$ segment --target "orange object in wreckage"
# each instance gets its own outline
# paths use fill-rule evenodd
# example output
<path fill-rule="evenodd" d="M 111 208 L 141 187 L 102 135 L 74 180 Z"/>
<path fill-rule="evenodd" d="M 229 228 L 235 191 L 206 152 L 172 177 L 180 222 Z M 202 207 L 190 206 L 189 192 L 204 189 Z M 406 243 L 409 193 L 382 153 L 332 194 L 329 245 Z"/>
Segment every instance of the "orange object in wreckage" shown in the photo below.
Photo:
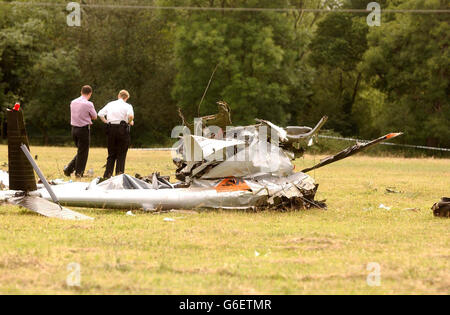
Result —
<path fill-rule="evenodd" d="M 239 179 L 234 177 L 229 177 L 220 182 L 215 188 L 217 192 L 224 192 L 243 191 L 251 191 L 251 189 L 243 179 Z"/>

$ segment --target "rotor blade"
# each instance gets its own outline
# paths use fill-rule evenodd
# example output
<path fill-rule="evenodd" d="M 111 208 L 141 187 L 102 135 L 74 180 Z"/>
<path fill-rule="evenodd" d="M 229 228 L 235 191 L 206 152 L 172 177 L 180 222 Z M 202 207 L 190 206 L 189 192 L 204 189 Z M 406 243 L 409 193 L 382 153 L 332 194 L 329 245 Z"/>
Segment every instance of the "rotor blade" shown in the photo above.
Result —
<path fill-rule="evenodd" d="M 25 155 L 43 183 L 45 187 L 49 193 L 52 199 L 56 204 L 60 205 L 59 200 L 57 198 L 51 187 L 43 174 L 32 157 L 26 145 L 22 144 L 21 147 L 22 150 Z M 61 209 L 62 211 L 62 209 L 61 205 Z"/>
<path fill-rule="evenodd" d="M 291 142 L 297 142 L 301 140 L 307 139 L 308 140 L 317 134 L 325 124 L 327 122 L 328 118 L 327 116 L 324 116 L 313 129 L 309 132 L 305 134 L 295 135 L 287 135 L 288 140 Z"/>
<path fill-rule="evenodd" d="M 391 133 L 389 134 L 369 142 L 365 143 L 358 143 L 353 146 L 346 149 L 334 155 L 321 160 L 321 162 L 313 167 L 302 170 L 303 174 L 319 168 L 346 158 L 362 151 L 368 148 L 376 145 L 382 142 L 387 140 L 392 139 L 403 134 L 404 133 Z"/>
<path fill-rule="evenodd" d="M 67 220 L 94 220 L 90 217 L 60 206 L 52 202 L 37 196 L 32 196 L 26 195 L 26 196 L 8 199 L 8 202 L 22 207 L 47 217 L 60 219 Z"/>

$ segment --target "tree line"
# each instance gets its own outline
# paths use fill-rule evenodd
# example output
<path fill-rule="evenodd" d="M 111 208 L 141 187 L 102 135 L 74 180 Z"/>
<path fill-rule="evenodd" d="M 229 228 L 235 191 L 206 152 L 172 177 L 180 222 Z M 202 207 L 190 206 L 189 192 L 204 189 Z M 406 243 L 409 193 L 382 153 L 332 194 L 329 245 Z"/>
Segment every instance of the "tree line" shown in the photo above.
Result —
<path fill-rule="evenodd" d="M 231 106 L 233 125 L 253 123 L 255 118 L 266 119 L 280 125 L 313 125 L 324 115 L 330 116 L 326 127 L 343 136 L 373 138 L 390 131 L 404 131 L 403 143 L 450 147 L 449 56 L 449 13 L 429 14 L 382 12 L 381 27 L 368 27 L 367 12 L 326 12 L 330 9 L 367 9 L 368 0 L 206 0 L 86 1 L 81 4 L 81 27 L 68 27 L 66 1 L 53 1 L 53 5 L 33 5 L 0 1 L 0 104 L 3 110 L 18 101 L 23 105 L 30 135 L 46 144 L 70 143 L 70 101 L 76 98 L 82 85 L 89 84 L 94 88 L 93 101 L 97 110 L 116 97 L 121 88 L 131 92 L 130 102 L 135 108 L 136 124 L 132 132 L 133 146 L 168 145 L 172 128 L 181 122 L 177 112 L 179 107 L 187 119 L 216 113 L 218 100 L 224 100 Z M 382 9 L 402 9 L 449 10 L 447 0 L 379 0 Z M 176 6 L 214 8 L 290 8 L 298 10 L 284 11 L 172 10 L 152 9 L 148 6 Z M 94 144 L 104 144 L 103 125 L 95 122 L 92 133 Z M 214 70 L 214 76 L 201 108 L 199 103 Z M 306 8 L 326 11 L 303 12 Z"/>

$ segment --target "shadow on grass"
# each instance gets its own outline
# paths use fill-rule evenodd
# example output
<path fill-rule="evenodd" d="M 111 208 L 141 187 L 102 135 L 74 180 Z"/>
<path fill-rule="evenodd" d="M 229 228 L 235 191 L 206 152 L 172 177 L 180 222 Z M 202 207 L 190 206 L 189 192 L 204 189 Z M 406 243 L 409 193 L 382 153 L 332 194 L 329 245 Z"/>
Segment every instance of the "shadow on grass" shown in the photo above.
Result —
<path fill-rule="evenodd" d="M 21 208 L 18 213 L 19 216 L 23 216 L 38 217 L 43 217 L 43 216 L 35 212 L 22 208 Z"/>
<path fill-rule="evenodd" d="M 241 214 L 253 215 L 262 214 L 276 215 L 291 214 L 297 214 L 301 215 L 308 214 L 314 214 L 323 213 L 325 210 L 317 209 L 285 209 L 281 210 L 265 209 L 213 209 L 201 208 L 203 209 L 187 210 L 179 209 L 175 210 L 159 211 L 131 210 L 134 215 L 139 216 L 172 215 L 193 215 L 204 214 L 219 215 L 228 214 L 232 215 Z M 104 217 L 106 218 L 116 216 L 125 216 L 129 209 L 122 210 L 120 209 L 108 209 L 86 208 L 78 208 L 74 207 L 70 209 L 89 216 L 97 217 Z M 24 208 L 19 208 L 18 211 L 10 210 L 12 211 L 0 211 L 0 216 L 10 215 L 14 213 L 19 216 L 36 217 L 43 217 L 42 215 Z"/>

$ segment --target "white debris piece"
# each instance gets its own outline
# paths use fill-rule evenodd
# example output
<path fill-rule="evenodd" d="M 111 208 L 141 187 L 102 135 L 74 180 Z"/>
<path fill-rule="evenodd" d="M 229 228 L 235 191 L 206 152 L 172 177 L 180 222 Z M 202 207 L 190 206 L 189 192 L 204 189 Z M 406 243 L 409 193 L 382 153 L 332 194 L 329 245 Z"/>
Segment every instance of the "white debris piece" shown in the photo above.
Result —
<path fill-rule="evenodd" d="M 9 176 L 8 172 L 1 170 L 0 171 L 0 182 L 2 183 L 2 187 L 5 189 L 9 188 Z"/>

